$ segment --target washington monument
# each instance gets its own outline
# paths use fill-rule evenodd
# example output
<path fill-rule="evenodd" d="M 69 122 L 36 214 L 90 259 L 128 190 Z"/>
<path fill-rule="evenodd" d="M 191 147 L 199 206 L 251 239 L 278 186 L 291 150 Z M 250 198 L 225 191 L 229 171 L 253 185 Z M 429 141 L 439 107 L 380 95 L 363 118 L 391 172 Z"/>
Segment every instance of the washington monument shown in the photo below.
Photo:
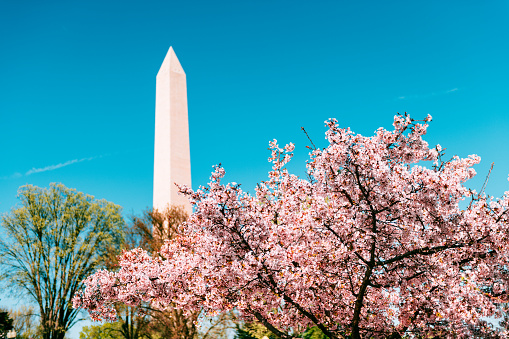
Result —
<path fill-rule="evenodd" d="M 191 214 L 192 208 L 186 197 L 178 194 L 178 189 L 175 183 L 191 186 L 191 171 L 189 137 L 186 75 L 172 47 L 171 46 L 156 76 L 156 106 L 154 160 L 153 201 L 153 208 L 162 211 L 170 205 L 183 205 L 186 211 Z"/>

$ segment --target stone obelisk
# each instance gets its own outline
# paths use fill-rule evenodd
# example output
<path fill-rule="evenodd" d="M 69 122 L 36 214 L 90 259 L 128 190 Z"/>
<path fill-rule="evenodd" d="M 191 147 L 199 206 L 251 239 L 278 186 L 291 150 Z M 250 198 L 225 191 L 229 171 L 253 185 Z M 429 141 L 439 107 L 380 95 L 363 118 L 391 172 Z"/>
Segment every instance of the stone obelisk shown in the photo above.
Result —
<path fill-rule="evenodd" d="M 178 193 L 178 188 L 174 183 L 191 186 L 191 173 L 187 100 L 186 75 L 172 47 L 171 46 L 156 76 L 156 106 L 155 129 L 153 207 L 161 212 L 170 205 L 183 205 L 186 211 L 191 215 L 192 209 L 186 197 Z"/>

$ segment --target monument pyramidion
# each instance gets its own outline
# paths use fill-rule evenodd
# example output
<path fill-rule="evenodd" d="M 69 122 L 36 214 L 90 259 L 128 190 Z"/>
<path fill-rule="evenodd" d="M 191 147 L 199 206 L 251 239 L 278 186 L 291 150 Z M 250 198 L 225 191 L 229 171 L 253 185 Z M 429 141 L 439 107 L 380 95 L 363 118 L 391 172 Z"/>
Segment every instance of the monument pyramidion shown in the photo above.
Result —
<path fill-rule="evenodd" d="M 191 171 L 189 137 L 187 96 L 186 75 L 172 47 L 170 47 L 157 75 L 156 80 L 156 106 L 154 160 L 153 199 L 153 208 L 163 212 L 169 205 L 183 205 L 187 213 L 192 214 L 192 206 L 186 197 L 178 193 L 178 188 L 174 183 L 191 186 Z"/>

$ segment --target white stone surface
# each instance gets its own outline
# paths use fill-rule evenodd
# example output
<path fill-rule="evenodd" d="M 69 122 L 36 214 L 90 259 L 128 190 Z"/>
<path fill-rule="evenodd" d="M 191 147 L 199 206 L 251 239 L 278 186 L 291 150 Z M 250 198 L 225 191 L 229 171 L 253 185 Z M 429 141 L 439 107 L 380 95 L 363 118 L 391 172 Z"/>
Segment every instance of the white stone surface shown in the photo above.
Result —
<path fill-rule="evenodd" d="M 156 77 L 156 107 L 155 130 L 154 165 L 153 207 L 161 211 L 170 205 L 182 205 L 190 215 L 192 211 L 191 205 L 185 196 L 179 194 L 175 183 L 191 186 L 191 171 L 189 137 L 187 96 L 186 75 L 172 47 L 171 46 Z"/>

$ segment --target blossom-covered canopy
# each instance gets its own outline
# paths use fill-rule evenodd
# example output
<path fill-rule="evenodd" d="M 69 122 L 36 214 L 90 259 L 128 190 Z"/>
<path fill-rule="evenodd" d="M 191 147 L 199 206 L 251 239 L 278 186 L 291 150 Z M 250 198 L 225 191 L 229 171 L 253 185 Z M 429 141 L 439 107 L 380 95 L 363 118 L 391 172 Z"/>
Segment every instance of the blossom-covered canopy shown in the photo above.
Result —
<path fill-rule="evenodd" d="M 337 120 L 327 120 L 329 145 L 323 149 L 312 149 L 307 166 L 308 180 L 289 174 L 285 166 L 292 156 L 293 144 L 280 148 L 275 140 L 270 143 L 273 167 L 268 180 L 257 185 L 255 196 L 243 192 L 238 184 L 221 184 L 225 169 L 216 167 L 209 184 L 195 191 L 182 188 L 194 204 L 195 213 L 189 219 L 182 235 L 164 246 L 157 257 L 139 249 L 122 254 L 119 272 L 100 271 L 87 279 L 87 288 L 75 297 L 74 306 L 87 308 L 93 317 L 113 318 L 111 303 L 119 301 L 132 305 L 143 300 L 190 310 L 222 311 L 236 308 L 246 320 L 256 319 L 283 338 L 289 338 L 300 329 L 317 325 L 329 338 L 400 338 L 404 335 L 437 335 L 443 337 L 467 337 L 480 319 L 498 315 L 498 304 L 505 301 L 508 287 L 505 272 L 508 260 L 508 216 L 509 191 L 501 199 L 493 199 L 465 187 L 464 182 L 476 175 L 472 166 L 481 161 L 477 155 L 443 161 L 444 152 L 439 145 L 431 149 L 422 138 L 432 117 L 417 122 L 405 114 L 395 116 L 392 132 L 379 127 L 373 136 L 366 137 L 338 127 Z"/>

